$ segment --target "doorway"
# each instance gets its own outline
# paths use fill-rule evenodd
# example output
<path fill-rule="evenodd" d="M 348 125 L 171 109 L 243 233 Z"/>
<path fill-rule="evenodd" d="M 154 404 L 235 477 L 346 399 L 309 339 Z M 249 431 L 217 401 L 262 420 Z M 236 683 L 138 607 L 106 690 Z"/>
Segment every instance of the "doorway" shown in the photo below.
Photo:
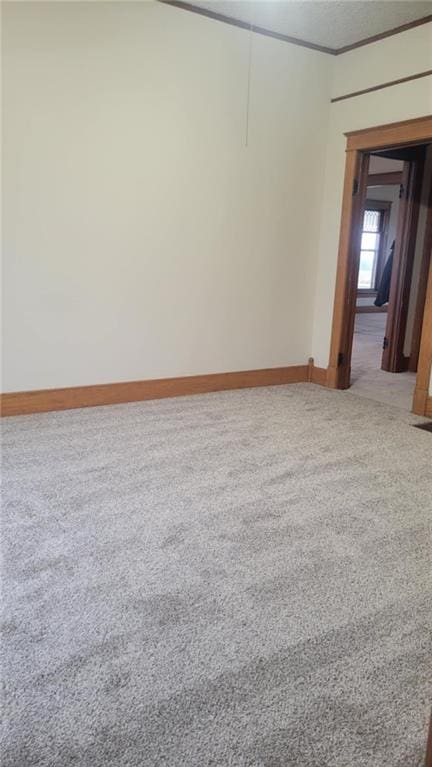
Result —
<path fill-rule="evenodd" d="M 432 355 L 432 280 L 431 257 L 432 233 L 432 189 L 426 189 L 423 174 L 432 142 L 432 116 L 419 119 L 370 129 L 347 134 L 347 156 L 331 349 L 327 381 L 332 388 L 359 387 L 359 370 L 358 347 L 364 350 L 380 337 L 382 349 L 374 348 L 376 373 L 385 397 L 380 400 L 390 402 L 391 380 L 396 400 L 392 403 L 422 415 L 427 414 L 431 404 L 429 390 Z M 387 272 L 387 300 L 376 301 L 385 272 Z M 393 233 L 389 224 L 393 209 Z M 395 242 L 392 253 L 390 238 Z"/>

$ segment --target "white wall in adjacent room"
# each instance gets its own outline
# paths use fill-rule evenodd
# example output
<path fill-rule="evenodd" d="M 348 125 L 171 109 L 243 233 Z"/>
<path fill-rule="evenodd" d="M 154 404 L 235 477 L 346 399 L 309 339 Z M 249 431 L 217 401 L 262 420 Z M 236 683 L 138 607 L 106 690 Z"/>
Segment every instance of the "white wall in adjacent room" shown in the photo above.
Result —
<path fill-rule="evenodd" d="M 249 44 L 249 32 L 158 3 L 22 2 L 3 4 L 3 262 L 4 266 L 3 391 L 13 391 L 281 366 L 307 362 L 311 347 L 316 261 L 333 58 L 327 55 L 253 34 L 248 143 L 245 147 Z"/>

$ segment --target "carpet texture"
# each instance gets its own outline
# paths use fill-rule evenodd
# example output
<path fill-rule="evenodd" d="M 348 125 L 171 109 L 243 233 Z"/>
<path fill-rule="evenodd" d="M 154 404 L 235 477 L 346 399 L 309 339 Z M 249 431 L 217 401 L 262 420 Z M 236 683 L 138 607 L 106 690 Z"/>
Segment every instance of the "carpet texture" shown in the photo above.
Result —
<path fill-rule="evenodd" d="M 5 605 L 3 626 L 4 734 L 2 767 L 146 767 L 150 765 L 177 767 L 418 767 L 424 754 L 431 693 L 431 556 L 432 442 L 429 434 L 411 426 L 424 420 L 385 405 L 306 384 L 301 384 L 7 419 L 3 422 L 3 568 Z"/>
<path fill-rule="evenodd" d="M 351 393 L 410 411 L 412 407 L 416 378 L 416 374 L 408 371 L 400 373 L 390 373 L 381 369 L 383 340 L 385 335 L 387 317 L 387 313 L 365 313 L 356 315 L 353 342 L 353 347 L 351 365 Z"/>

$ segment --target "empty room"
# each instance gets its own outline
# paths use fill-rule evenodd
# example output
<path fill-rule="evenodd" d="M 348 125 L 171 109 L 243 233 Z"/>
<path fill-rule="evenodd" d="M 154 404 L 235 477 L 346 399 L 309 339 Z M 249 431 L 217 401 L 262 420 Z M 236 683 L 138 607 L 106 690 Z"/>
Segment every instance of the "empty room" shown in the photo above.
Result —
<path fill-rule="evenodd" d="M 2 1 L 2 212 L 1 577 L 2 767 L 432 767 L 432 83 L 432 3 L 413 0 L 58 0 Z"/>

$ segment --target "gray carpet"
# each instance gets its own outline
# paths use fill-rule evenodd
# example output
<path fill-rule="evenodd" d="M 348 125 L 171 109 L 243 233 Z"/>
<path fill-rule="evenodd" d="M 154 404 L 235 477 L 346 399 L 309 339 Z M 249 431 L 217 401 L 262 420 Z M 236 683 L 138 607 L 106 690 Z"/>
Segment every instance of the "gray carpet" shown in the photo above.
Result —
<path fill-rule="evenodd" d="M 401 408 L 409 412 L 412 408 L 413 398 L 416 381 L 416 374 L 412 372 L 390 373 L 381 369 L 382 359 L 382 348 L 386 327 L 387 313 L 364 313 L 356 315 L 353 342 L 353 347 L 351 365 L 351 392 L 357 396 L 366 397 L 390 405 Z"/>
<path fill-rule="evenodd" d="M 418 767 L 423 756 L 431 695 L 431 560 L 432 437 L 411 425 L 420 420 L 402 411 L 347 394 L 304 384 L 7 419 L 3 422 L 4 476 L 3 530 L 5 731 L 2 767 L 144 767 L 148 765 L 266 767 Z"/>

